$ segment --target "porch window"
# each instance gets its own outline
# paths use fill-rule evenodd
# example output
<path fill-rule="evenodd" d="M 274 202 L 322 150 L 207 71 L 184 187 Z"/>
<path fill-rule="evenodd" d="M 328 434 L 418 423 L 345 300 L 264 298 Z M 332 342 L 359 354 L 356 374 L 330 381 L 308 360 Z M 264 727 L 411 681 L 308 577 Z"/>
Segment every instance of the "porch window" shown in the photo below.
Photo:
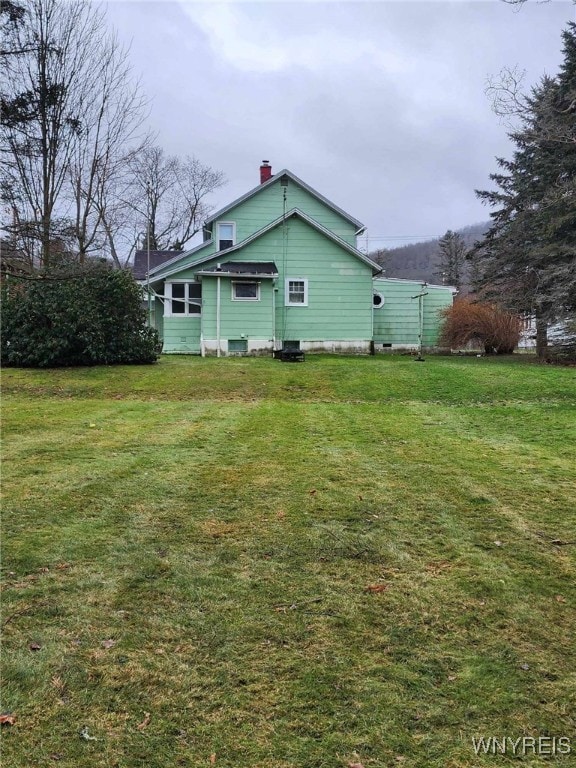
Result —
<path fill-rule="evenodd" d="M 232 284 L 232 299 L 236 301 L 258 301 L 260 298 L 260 286 L 258 282 L 253 282 L 241 281 L 243 282 L 233 281 Z"/>
<path fill-rule="evenodd" d="M 217 224 L 217 233 L 218 251 L 224 250 L 232 247 L 235 243 L 235 222 L 222 222 Z"/>
<path fill-rule="evenodd" d="M 287 278 L 285 286 L 285 304 L 288 306 L 308 306 L 308 280 L 299 278 Z"/>
<path fill-rule="evenodd" d="M 168 316 L 176 316 L 201 315 L 201 284 L 194 282 L 175 282 L 166 284 L 166 289 L 165 314 Z"/>

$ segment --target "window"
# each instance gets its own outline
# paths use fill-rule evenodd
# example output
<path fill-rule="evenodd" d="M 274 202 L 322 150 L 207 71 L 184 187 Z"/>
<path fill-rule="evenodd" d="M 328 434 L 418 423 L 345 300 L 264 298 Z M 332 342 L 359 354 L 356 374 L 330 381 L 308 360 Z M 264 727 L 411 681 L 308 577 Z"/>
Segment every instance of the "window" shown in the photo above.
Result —
<path fill-rule="evenodd" d="M 288 306 L 308 306 L 308 280 L 299 278 L 287 278 L 285 286 L 285 304 Z"/>
<path fill-rule="evenodd" d="M 228 340 L 228 352 L 231 354 L 242 354 L 248 352 L 248 344 L 247 339 L 241 339 L 237 340 Z"/>
<path fill-rule="evenodd" d="M 381 293 L 377 292 L 373 292 L 373 307 L 376 308 L 380 308 L 384 305 L 385 301 L 384 297 Z"/>
<path fill-rule="evenodd" d="M 177 283 L 166 283 L 166 291 L 165 316 L 191 315 L 201 315 L 201 284 L 194 282 L 179 282 Z"/>
<path fill-rule="evenodd" d="M 232 247 L 235 243 L 235 222 L 223 222 L 217 224 L 217 231 L 218 251 L 224 250 Z"/>
<path fill-rule="evenodd" d="M 260 287 L 258 282 L 238 282 L 234 281 L 232 284 L 232 299 L 236 301 L 258 301 L 260 298 Z"/>

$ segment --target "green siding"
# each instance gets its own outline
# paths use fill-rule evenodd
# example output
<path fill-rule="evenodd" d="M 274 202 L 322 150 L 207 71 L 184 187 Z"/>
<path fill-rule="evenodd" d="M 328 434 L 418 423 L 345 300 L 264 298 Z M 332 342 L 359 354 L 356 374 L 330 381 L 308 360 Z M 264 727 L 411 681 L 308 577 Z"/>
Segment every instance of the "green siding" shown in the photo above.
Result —
<path fill-rule="evenodd" d="M 440 310 L 452 304 L 452 292 L 448 287 L 432 286 L 416 281 L 401 281 L 378 279 L 374 281 L 374 290 L 382 294 L 385 299 L 384 306 L 374 309 L 374 340 L 376 344 L 388 343 L 397 346 L 418 346 L 419 324 L 419 300 L 413 297 L 424 291 L 428 293 L 423 299 L 423 346 L 433 346 L 437 345 L 440 322 Z"/>
<path fill-rule="evenodd" d="M 372 271 L 370 267 L 327 238 L 301 219 L 291 218 L 286 225 L 286 237 L 283 233 L 284 227 L 280 226 L 262 236 L 242 250 L 242 261 L 274 261 L 279 271 L 276 296 L 276 338 L 316 342 L 328 340 L 370 340 L 372 331 Z M 284 307 L 285 277 L 308 279 L 308 306 L 296 307 Z"/>
<path fill-rule="evenodd" d="M 297 208 L 353 246 L 356 245 L 355 226 L 334 210 L 302 188 L 290 179 L 287 187 L 282 187 L 279 178 L 276 183 L 271 184 L 225 213 L 213 223 L 214 238 L 217 235 L 217 222 L 236 222 L 236 243 L 240 243 L 248 237 L 268 224 L 282 216 L 284 212 Z M 284 194 L 286 194 L 286 200 L 284 204 Z"/>
<path fill-rule="evenodd" d="M 212 224 L 214 239 L 193 252 L 183 256 L 178 266 L 178 279 L 192 279 L 198 268 L 191 266 L 211 255 L 216 253 L 217 222 L 236 222 L 236 244 L 240 243 L 293 208 L 297 208 L 340 237 L 352 246 L 356 246 L 355 226 L 342 216 L 291 180 L 287 187 L 282 187 L 278 178 L 277 182 L 264 188 L 253 196 L 235 206 Z M 237 251 L 229 260 L 245 260 L 244 251 L 241 256 Z M 284 191 L 286 191 L 286 204 L 284 207 Z M 173 269 L 174 265 L 167 268 Z"/>
<path fill-rule="evenodd" d="M 453 304 L 453 297 L 451 292 L 445 289 L 429 289 L 429 295 L 425 297 L 424 312 L 423 342 L 424 346 L 436 346 L 438 343 L 439 332 L 442 321 L 442 311 Z"/>
<path fill-rule="evenodd" d="M 256 301 L 236 301 L 232 299 L 232 278 L 221 277 L 220 281 L 221 285 L 220 312 L 220 340 L 245 338 L 249 341 L 255 339 L 265 339 L 271 341 L 273 337 L 273 291 L 271 279 L 260 280 L 260 299 Z M 202 277 L 203 306 L 202 319 L 202 332 L 204 340 L 217 340 L 217 278 L 209 277 Z"/>
<path fill-rule="evenodd" d="M 177 352 L 193 354 L 200 353 L 200 337 L 201 325 L 200 316 L 182 316 L 178 317 L 164 317 L 163 322 L 164 333 L 163 336 L 165 352 Z"/>
<path fill-rule="evenodd" d="M 163 339 L 164 321 L 164 307 L 163 303 L 160 299 L 156 298 L 153 301 L 153 326 L 158 330 L 159 336 L 161 340 Z"/>
<path fill-rule="evenodd" d="M 287 339 L 305 342 L 356 341 L 368 343 L 372 337 L 372 268 L 300 219 L 293 217 L 257 239 L 238 252 L 229 255 L 228 260 L 275 262 L 280 275 L 273 285 L 270 279 L 261 279 L 260 301 L 232 301 L 231 278 L 221 277 L 221 341 L 240 338 L 268 340 L 271 349 L 273 339 L 280 341 Z M 216 277 L 203 276 L 202 336 L 205 342 L 216 341 Z M 285 277 L 306 279 L 308 283 L 308 306 L 284 307 Z M 193 323 L 198 318 L 164 318 L 165 351 L 184 351 L 179 337 L 186 335 L 183 324 L 172 330 L 173 323 Z M 186 268 L 170 279 L 193 279 L 197 270 Z M 213 268 L 217 262 L 225 264 L 227 259 L 216 256 L 201 266 L 201 270 Z"/>

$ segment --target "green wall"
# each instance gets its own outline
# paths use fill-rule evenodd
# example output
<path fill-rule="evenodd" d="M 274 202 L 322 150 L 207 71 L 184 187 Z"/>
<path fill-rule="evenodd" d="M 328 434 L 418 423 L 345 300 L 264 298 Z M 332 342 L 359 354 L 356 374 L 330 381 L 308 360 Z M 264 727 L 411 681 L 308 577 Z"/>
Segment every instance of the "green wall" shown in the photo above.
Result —
<path fill-rule="evenodd" d="M 419 300 L 413 297 L 422 292 L 428 293 L 423 298 L 423 346 L 433 346 L 437 345 L 440 324 L 441 320 L 439 312 L 444 308 L 451 305 L 453 300 L 452 289 L 446 286 L 431 286 L 423 282 L 388 279 L 375 279 L 374 284 L 374 291 L 381 293 L 384 297 L 384 303 L 382 307 L 374 309 L 374 340 L 377 345 L 385 343 L 397 346 L 417 346 L 419 331 Z"/>
<path fill-rule="evenodd" d="M 217 225 L 219 221 L 236 223 L 236 244 L 241 242 L 273 221 L 281 217 L 285 211 L 297 208 L 340 237 L 352 246 L 356 246 L 355 226 L 346 219 L 309 193 L 290 179 L 287 187 L 282 187 L 278 178 L 276 182 L 264 188 L 256 194 L 233 208 L 213 222 L 214 239 L 217 237 Z M 182 256 L 179 263 L 178 278 L 183 279 L 193 276 L 197 268 L 193 267 L 187 272 L 181 271 L 215 253 L 217 245 L 215 239 Z M 244 260 L 244 250 L 241 256 L 237 253 L 230 256 L 228 260 Z M 286 191 L 286 206 L 284 209 L 284 191 Z M 155 275 L 154 282 L 159 279 Z"/>
<path fill-rule="evenodd" d="M 180 316 L 176 317 L 163 317 L 163 340 L 164 344 L 163 349 L 166 352 L 179 352 L 183 353 L 196 354 L 200 353 L 200 337 L 201 323 L 200 316 Z"/>
<path fill-rule="evenodd" d="M 298 217 L 292 217 L 227 258 L 233 260 L 276 263 L 279 276 L 273 287 L 271 279 L 262 279 L 260 302 L 240 302 L 231 300 L 231 278 L 221 278 L 221 340 L 246 338 L 288 340 L 316 343 L 357 341 L 368 344 L 372 337 L 372 268 Z M 203 276 L 202 336 L 205 342 L 216 341 L 216 278 Z M 196 318 L 164 318 L 165 351 L 183 351 L 183 345 L 189 346 L 192 340 L 181 341 L 180 336 L 186 336 L 184 324 L 191 324 Z M 308 306 L 284 307 L 285 277 L 308 280 Z M 194 279 L 198 269 L 187 267 L 169 279 Z M 211 269 L 219 262 L 224 265 L 227 261 L 216 256 L 201 266 L 202 270 Z M 273 304 L 276 310 L 274 320 L 272 314 Z"/>
<path fill-rule="evenodd" d="M 244 248 L 229 260 L 275 262 L 279 275 L 275 287 L 275 332 L 277 339 L 317 342 L 328 340 L 370 340 L 372 332 L 372 269 L 302 220 L 292 216 L 285 226 L 279 225 Z M 285 277 L 308 279 L 308 306 L 284 307 Z M 214 295 L 205 293 L 203 287 L 204 338 L 208 339 L 215 324 L 209 313 L 213 311 Z M 239 302 L 231 302 L 231 309 L 256 313 L 256 302 L 246 302 L 246 306 L 238 307 Z M 186 270 L 177 278 L 192 277 L 194 270 Z M 203 285 L 214 282 L 213 278 L 203 278 Z M 217 260 L 213 260 L 202 268 L 212 268 Z M 260 318 L 267 313 L 258 309 L 257 313 Z M 233 321 L 230 327 L 234 330 Z"/>
<path fill-rule="evenodd" d="M 158 331 L 160 339 L 163 339 L 164 325 L 164 305 L 162 301 L 157 298 L 153 298 L 153 325 Z"/>
<path fill-rule="evenodd" d="M 236 301 L 232 299 L 232 278 L 222 277 L 220 281 L 220 337 L 222 341 L 230 339 L 237 340 L 243 338 L 248 341 L 265 339 L 271 342 L 273 335 L 273 288 L 271 279 L 259 280 L 260 286 L 260 299 L 256 301 Z M 202 317 L 202 332 L 205 340 L 217 340 L 216 320 L 217 308 L 217 278 L 209 277 L 202 277 L 202 286 L 203 310 Z"/>
<path fill-rule="evenodd" d="M 279 178 L 277 181 L 221 216 L 213 224 L 213 232 L 216 237 L 218 222 L 236 221 L 236 243 L 240 242 L 292 209 L 297 208 L 353 246 L 356 245 L 355 226 L 342 216 L 295 183 L 290 178 L 286 187 L 281 185 Z M 284 205 L 284 193 L 287 199 Z"/>

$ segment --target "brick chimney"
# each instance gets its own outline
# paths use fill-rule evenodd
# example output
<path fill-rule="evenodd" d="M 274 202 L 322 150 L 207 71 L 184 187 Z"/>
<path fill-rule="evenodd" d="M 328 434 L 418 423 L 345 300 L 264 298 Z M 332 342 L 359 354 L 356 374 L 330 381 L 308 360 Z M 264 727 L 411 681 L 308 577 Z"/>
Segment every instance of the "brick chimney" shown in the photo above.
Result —
<path fill-rule="evenodd" d="M 269 180 L 272 176 L 272 169 L 268 160 L 263 160 L 260 169 L 260 183 L 262 184 Z"/>

